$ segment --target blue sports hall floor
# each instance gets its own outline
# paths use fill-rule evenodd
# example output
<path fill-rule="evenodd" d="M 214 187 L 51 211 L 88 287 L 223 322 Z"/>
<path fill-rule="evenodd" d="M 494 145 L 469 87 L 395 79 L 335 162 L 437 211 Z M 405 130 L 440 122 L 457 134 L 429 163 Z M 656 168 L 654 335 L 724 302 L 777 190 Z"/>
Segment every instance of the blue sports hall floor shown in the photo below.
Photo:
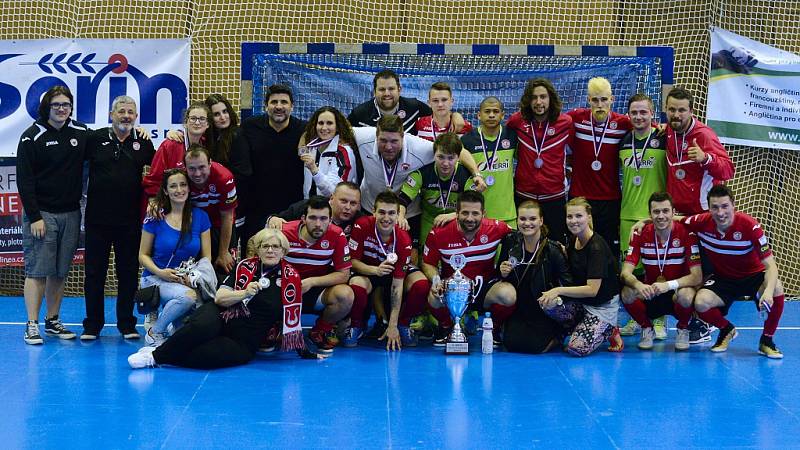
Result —
<path fill-rule="evenodd" d="M 300 360 L 293 354 L 261 355 L 248 366 L 210 371 L 173 368 L 130 370 L 125 359 L 143 343 L 123 341 L 114 327 L 107 325 L 98 341 L 86 343 L 48 338 L 42 347 L 23 344 L 24 306 L 19 296 L 0 299 L 0 337 L 5 355 L 0 360 L 0 389 L 3 406 L 0 422 L 0 446 L 4 449 L 31 448 L 89 449 L 216 448 L 546 448 L 550 449 L 643 448 L 800 448 L 800 302 L 788 303 L 776 341 L 787 357 L 774 361 L 756 354 L 760 324 L 751 302 L 734 305 L 730 316 L 741 332 L 726 354 L 710 354 L 708 344 L 693 347 L 686 353 L 673 352 L 674 331 L 650 353 L 637 350 L 638 337 L 627 338 L 623 354 L 600 352 L 581 360 L 562 353 L 532 356 L 500 352 L 482 356 L 477 338 L 473 340 L 470 356 L 447 356 L 429 344 L 389 354 L 374 340 L 354 349 L 337 349 L 332 357 L 323 361 Z M 61 313 L 65 322 L 75 324 L 83 318 L 82 298 L 67 298 Z"/>

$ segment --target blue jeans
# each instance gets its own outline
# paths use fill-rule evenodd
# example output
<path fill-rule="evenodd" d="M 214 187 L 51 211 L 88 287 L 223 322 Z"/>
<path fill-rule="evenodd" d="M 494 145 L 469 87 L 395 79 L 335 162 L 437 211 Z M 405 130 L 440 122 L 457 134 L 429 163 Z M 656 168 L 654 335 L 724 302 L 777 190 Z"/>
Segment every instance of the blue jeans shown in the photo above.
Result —
<path fill-rule="evenodd" d="M 162 279 L 155 275 L 150 275 L 142 278 L 141 283 L 142 288 L 157 284 L 159 288 L 161 311 L 157 320 L 153 326 L 153 333 L 160 333 L 165 334 L 169 324 L 172 323 L 176 331 L 182 324 L 183 319 L 193 311 L 196 303 L 194 298 L 189 296 L 191 288 L 179 283 L 169 282 Z"/>

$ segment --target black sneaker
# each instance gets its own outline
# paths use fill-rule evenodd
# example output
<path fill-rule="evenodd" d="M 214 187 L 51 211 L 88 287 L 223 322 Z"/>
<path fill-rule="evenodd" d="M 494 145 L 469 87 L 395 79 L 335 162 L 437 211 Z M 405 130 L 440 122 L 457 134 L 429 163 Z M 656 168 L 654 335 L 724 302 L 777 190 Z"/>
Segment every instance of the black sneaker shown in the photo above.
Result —
<path fill-rule="evenodd" d="M 100 333 L 96 331 L 84 329 L 79 338 L 82 341 L 89 341 L 98 339 L 98 337 Z"/>
<path fill-rule="evenodd" d="M 38 321 L 28 321 L 26 325 L 26 330 L 24 336 L 24 340 L 26 344 L 33 345 L 38 345 L 43 344 L 43 339 L 40 335 L 38 325 Z"/>
<path fill-rule="evenodd" d="M 450 328 L 437 327 L 436 331 L 434 333 L 433 346 L 441 347 L 446 345 L 447 339 L 451 330 Z"/>
<path fill-rule="evenodd" d="M 687 328 L 689 331 L 689 344 L 699 344 L 705 342 L 711 341 L 711 331 L 707 323 L 699 319 L 693 317 L 690 321 Z"/>
<path fill-rule="evenodd" d="M 379 339 L 386 331 L 388 327 L 388 323 L 385 322 L 381 319 L 377 319 L 373 327 L 362 337 L 370 339 Z"/>
<path fill-rule="evenodd" d="M 123 331 L 119 332 L 125 340 L 137 340 L 141 338 L 141 336 L 139 332 L 134 328 L 135 329 L 127 329 Z"/>
<path fill-rule="evenodd" d="M 72 339 L 76 338 L 76 334 L 64 327 L 61 321 L 58 317 L 57 315 L 45 320 L 45 333 L 65 340 Z"/>
<path fill-rule="evenodd" d="M 760 339 L 759 348 L 759 354 L 767 357 L 773 359 L 783 359 L 783 354 L 776 346 L 772 338 L 767 336 L 762 335 Z"/>

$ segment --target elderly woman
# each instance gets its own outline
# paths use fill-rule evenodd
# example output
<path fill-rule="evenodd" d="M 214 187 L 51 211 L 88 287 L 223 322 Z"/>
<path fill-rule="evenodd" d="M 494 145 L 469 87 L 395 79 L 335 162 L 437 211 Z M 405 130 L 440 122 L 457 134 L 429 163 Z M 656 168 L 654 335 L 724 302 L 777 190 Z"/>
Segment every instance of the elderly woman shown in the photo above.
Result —
<path fill-rule="evenodd" d="M 304 132 L 299 153 L 305 167 L 304 191 L 306 198 L 315 195 L 331 196 L 338 183 L 343 181 L 358 182 L 359 176 L 357 165 L 360 161 L 354 151 L 357 147 L 353 131 L 349 123 L 342 113 L 332 106 L 325 106 L 316 110 L 309 121 Z"/>
<path fill-rule="evenodd" d="M 196 292 L 187 278 L 180 276 L 176 270 L 181 263 L 191 258 L 209 258 L 211 253 L 210 232 L 211 224 L 207 214 L 201 208 L 193 208 L 189 201 L 189 177 L 183 169 L 171 169 L 165 172 L 160 189 L 155 200 L 156 205 L 163 213 L 160 219 L 148 217 L 144 221 L 139 251 L 139 261 L 144 268 L 141 283 L 142 288 L 158 284 L 162 310 L 154 324 L 148 328 L 145 338 L 146 343 L 151 346 L 159 346 L 166 338 L 168 325 L 173 324 L 174 329 L 180 327 L 183 318 L 194 308 L 197 297 Z"/>
<path fill-rule="evenodd" d="M 514 311 L 506 322 L 503 336 L 505 346 L 508 351 L 534 354 L 543 353 L 558 347 L 564 336 L 564 332 L 559 323 L 546 315 L 537 300 L 543 292 L 558 286 L 567 286 L 571 284 L 571 278 L 562 244 L 549 238 L 542 209 L 538 202 L 531 200 L 525 200 L 517 207 L 517 217 L 518 231 L 507 235 L 503 240 L 499 261 L 498 270 L 504 280 L 509 282 L 516 288 L 517 298 Z"/>
<path fill-rule="evenodd" d="M 132 368 L 154 367 L 163 364 L 203 369 L 235 366 L 245 364 L 253 359 L 260 343 L 271 326 L 277 322 L 283 323 L 282 350 L 295 350 L 304 358 L 314 359 L 321 357 L 306 350 L 300 322 L 302 301 L 301 279 L 297 271 L 283 259 L 289 250 L 289 242 L 280 230 L 265 229 L 258 232 L 252 239 L 256 249 L 257 256 L 245 259 L 238 264 L 234 273 L 227 277 L 217 292 L 215 302 L 203 305 L 192 314 L 186 324 L 160 346 L 154 349 L 145 347 L 127 359 Z"/>
<path fill-rule="evenodd" d="M 607 339 L 611 342 L 609 351 L 622 351 L 624 344 L 616 327 L 619 304 L 619 284 L 616 258 L 603 238 L 593 232 L 591 207 L 584 197 L 575 197 L 566 204 L 566 225 L 572 235 L 567 248 L 568 263 L 574 286 L 558 286 L 543 292 L 538 300 L 544 312 L 561 324 L 567 330 L 571 332 L 567 351 L 574 356 L 586 356 L 592 353 Z"/>

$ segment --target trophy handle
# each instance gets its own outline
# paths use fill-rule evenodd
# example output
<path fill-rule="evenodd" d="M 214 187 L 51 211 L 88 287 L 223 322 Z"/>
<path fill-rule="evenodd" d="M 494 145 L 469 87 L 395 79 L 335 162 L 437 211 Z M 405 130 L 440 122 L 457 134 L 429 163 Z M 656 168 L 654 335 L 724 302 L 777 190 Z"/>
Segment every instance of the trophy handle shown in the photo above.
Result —
<path fill-rule="evenodd" d="M 482 287 L 483 283 L 483 278 L 480 274 L 474 278 L 474 284 L 472 290 L 472 296 L 473 300 L 476 298 Z"/>

